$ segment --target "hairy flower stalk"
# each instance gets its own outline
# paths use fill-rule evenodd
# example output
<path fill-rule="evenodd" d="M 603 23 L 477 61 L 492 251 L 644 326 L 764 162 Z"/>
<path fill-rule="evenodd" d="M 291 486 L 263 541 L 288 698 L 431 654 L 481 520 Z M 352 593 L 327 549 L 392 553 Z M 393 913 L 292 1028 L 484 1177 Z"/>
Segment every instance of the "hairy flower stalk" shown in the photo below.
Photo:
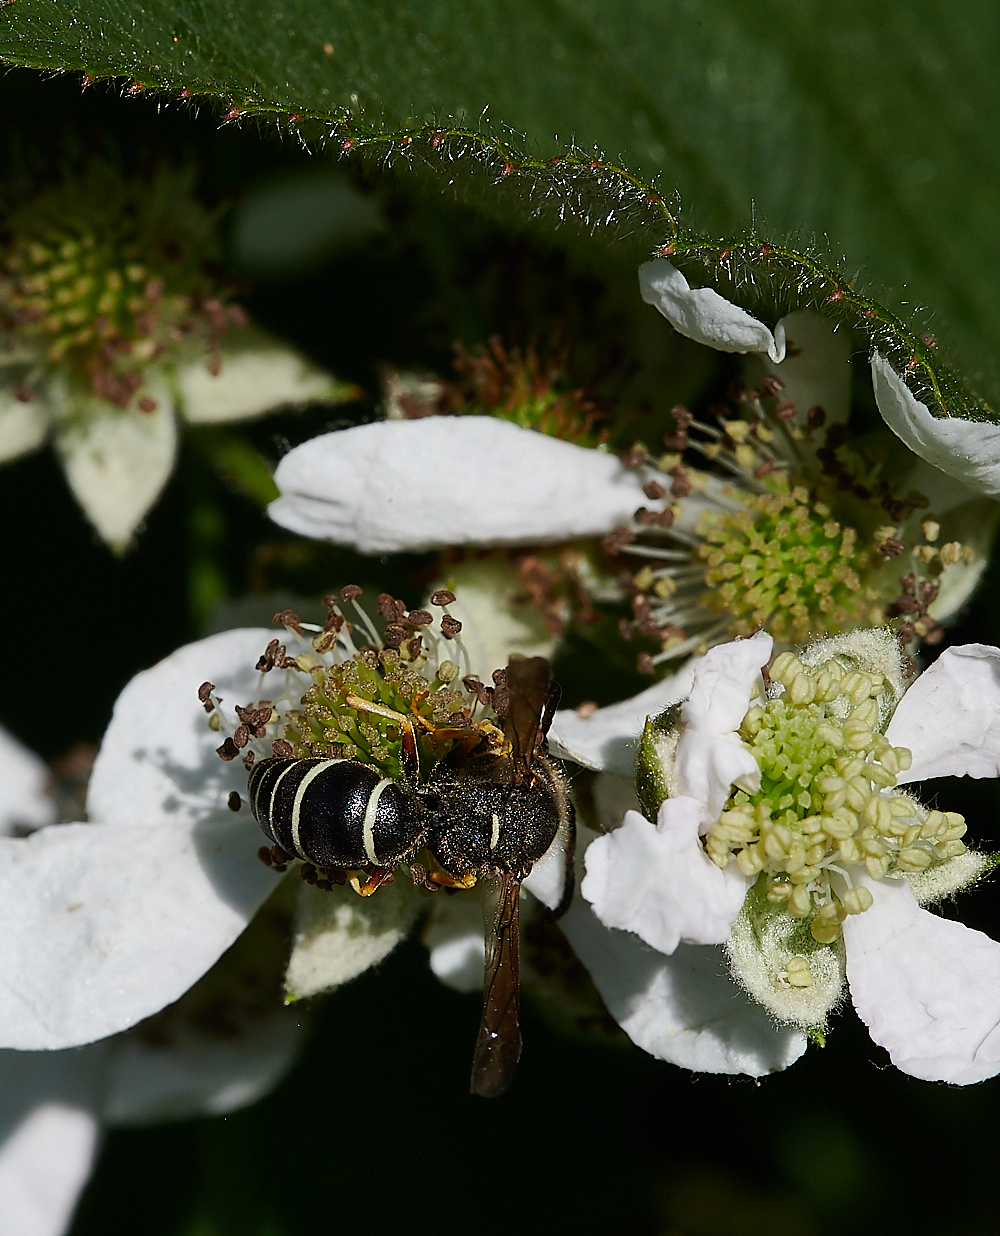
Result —
<path fill-rule="evenodd" d="M 715 424 L 696 419 L 686 408 L 674 408 L 676 429 L 664 439 L 671 451 L 655 460 L 642 448 L 631 453 L 630 465 L 645 475 L 644 490 L 651 503 L 604 540 L 605 548 L 622 562 L 639 558 L 643 565 L 621 576 L 631 595 L 633 618 L 622 630 L 659 639 L 661 651 L 639 656 L 644 669 L 764 627 L 785 644 L 893 620 L 903 642 L 937 642 L 943 634 L 932 609 L 941 591 L 941 576 L 950 566 L 973 563 L 973 549 L 957 540 L 942 541 L 944 518 L 932 515 L 929 498 L 913 489 L 898 497 L 885 477 L 885 464 L 848 447 L 848 429 L 840 422 L 826 427 L 826 411 L 817 405 L 805 411 L 781 397 L 783 382 L 771 375 L 755 390 L 736 383 L 728 406 L 715 409 Z M 697 455 L 713 470 L 686 462 Z"/>

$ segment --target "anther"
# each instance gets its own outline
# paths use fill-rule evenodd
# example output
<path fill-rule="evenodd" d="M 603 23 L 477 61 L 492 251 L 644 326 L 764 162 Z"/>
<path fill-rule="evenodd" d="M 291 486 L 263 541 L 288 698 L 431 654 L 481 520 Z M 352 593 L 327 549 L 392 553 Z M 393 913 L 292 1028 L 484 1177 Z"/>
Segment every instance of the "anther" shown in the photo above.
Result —
<path fill-rule="evenodd" d="M 234 812 L 240 812 L 242 801 L 240 794 L 234 790 L 229 793 L 227 800 L 227 805 L 230 811 Z"/>
<path fill-rule="evenodd" d="M 239 750 L 234 743 L 233 738 L 226 738 L 225 742 L 215 750 L 221 760 L 228 762 L 235 758 L 239 755 Z"/>
<path fill-rule="evenodd" d="M 451 616 L 446 614 L 441 617 L 441 629 L 442 633 L 446 639 L 451 640 L 462 631 L 462 623 Z"/>

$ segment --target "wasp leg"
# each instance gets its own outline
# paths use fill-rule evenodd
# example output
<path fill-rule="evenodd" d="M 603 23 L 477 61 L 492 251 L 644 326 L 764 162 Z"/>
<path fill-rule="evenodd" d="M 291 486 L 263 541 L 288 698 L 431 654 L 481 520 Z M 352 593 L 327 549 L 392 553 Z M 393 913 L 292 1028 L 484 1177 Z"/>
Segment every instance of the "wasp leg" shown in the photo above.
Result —
<path fill-rule="evenodd" d="M 362 885 L 359 872 L 350 877 L 350 883 L 355 892 L 364 897 L 368 897 L 375 893 L 382 884 L 394 882 L 395 877 L 393 868 L 376 867 L 368 869 L 368 878 Z"/>
<path fill-rule="evenodd" d="M 398 723 L 402 731 L 402 747 L 404 770 L 409 779 L 415 784 L 419 779 L 419 758 L 413 719 L 396 711 L 364 699 L 350 692 L 346 697 L 346 701 L 352 709 L 390 719 Z M 429 725 L 420 718 L 416 719 L 432 731 L 434 727 Z"/>

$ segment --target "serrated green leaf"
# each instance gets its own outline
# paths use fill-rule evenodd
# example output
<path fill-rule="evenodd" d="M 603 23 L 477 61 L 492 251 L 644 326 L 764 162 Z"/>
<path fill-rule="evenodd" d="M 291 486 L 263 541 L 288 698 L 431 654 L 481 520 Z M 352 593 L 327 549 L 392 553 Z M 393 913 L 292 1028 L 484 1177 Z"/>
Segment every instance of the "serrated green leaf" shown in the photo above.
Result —
<path fill-rule="evenodd" d="M 911 279 L 915 294 L 951 321 L 968 356 L 989 356 L 1000 341 L 1000 316 L 990 262 L 1000 181 L 1000 141 L 988 122 L 1000 99 L 994 68 L 1000 36 L 1000 11 L 982 1 L 959 7 L 937 0 L 895 0 L 876 7 L 854 0 L 833 6 L 723 0 L 709 6 L 689 0 L 440 0 L 352 4 L 339 0 L 251 3 L 148 0 L 141 8 L 118 0 L 17 0 L 3 9 L 0 55 L 10 63 L 131 78 L 135 89 L 165 89 L 215 97 L 229 119 L 259 114 L 306 127 L 307 136 L 362 139 L 379 130 L 395 135 L 438 117 L 477 122 L 485 107 L 494 124 L 524 130 L 543 161 L 573 140 L 622 160 L 643 181 L 658 174 L 661 193 L 679 190 L 685 203 L 717 234 L 733 233 L 749 224 L 754 205 L 765 224 L 754 229 L 773 239 L 799 229 L 825 235 L 875 282 L 901 289 Z M 425 164 L 449 175 L 461 151 L 452 143 Z M 573 184 L 548 180 L 545 188 L 573 213 Z M 584 211 L 591 223 L 599 217 L 599 198 Z"/>

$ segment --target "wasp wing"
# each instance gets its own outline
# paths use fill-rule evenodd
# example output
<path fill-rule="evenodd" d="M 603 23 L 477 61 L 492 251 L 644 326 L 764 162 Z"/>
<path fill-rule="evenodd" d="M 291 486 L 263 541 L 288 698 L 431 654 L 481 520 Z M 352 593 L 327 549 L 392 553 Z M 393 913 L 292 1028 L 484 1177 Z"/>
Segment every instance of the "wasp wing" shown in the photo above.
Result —
<path fill-rule="evenodd" d="M 540 737 L 543 717 L 551 698 L 550 686 L 552 677 L 548 662 L 544 658 L 511 656 L 506 672 L 505 685 L 508 698 L 505 714 L 502 719 L 503 730 L 512 746 L 515 784 L 520 784 L 529 771 Z"/>
<path fill-rule="evenodd" d="M 521 1037 L 519 1021 L 519 914 L 520 880 L 506 873 L 499 878 L 499 894 L 492 926 L 487 936 L 483 1013 L 473 1059 L 471 1092 L 484 1097 L 497 1097 L 510 1086 L 521 1052 Z"/>

